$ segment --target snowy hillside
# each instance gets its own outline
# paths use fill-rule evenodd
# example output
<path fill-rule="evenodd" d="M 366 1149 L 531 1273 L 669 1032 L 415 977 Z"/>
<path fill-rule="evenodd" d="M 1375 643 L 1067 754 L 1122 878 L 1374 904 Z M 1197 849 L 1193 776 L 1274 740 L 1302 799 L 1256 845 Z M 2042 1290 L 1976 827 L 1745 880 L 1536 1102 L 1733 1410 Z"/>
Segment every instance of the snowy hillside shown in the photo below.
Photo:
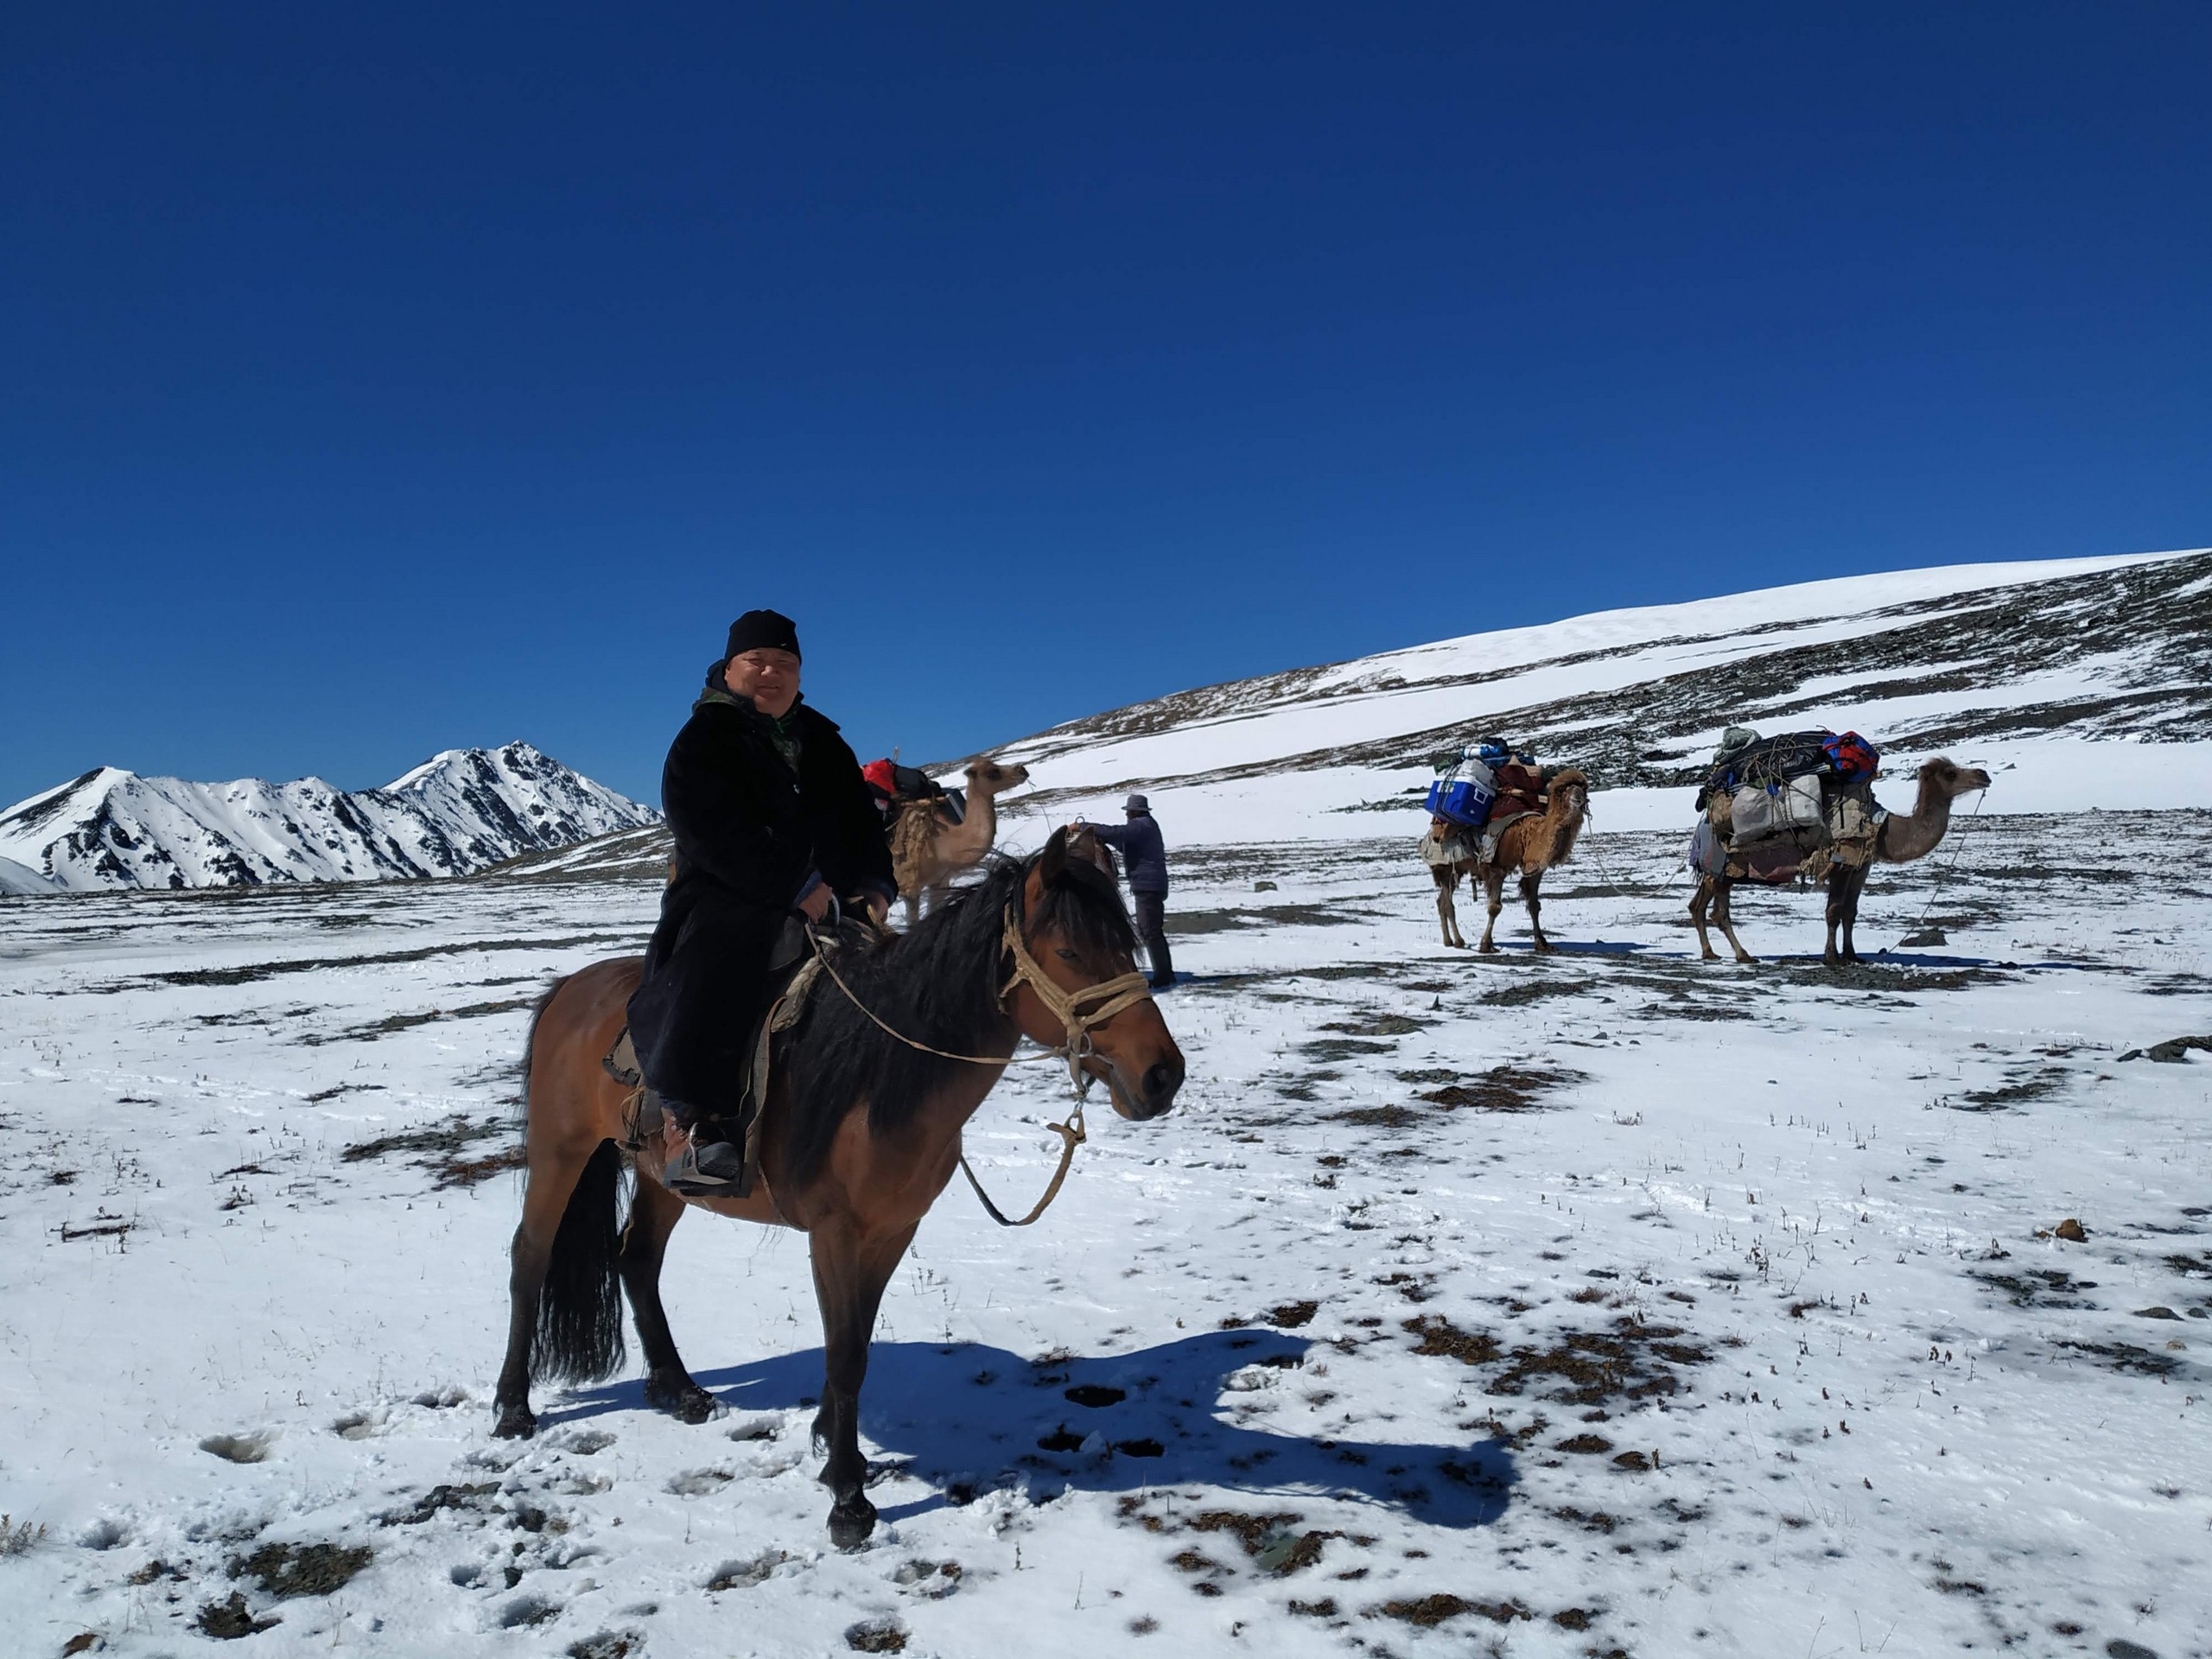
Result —
<path fill-rule="evenodd" d="M 2211 1030 L 2212 921 L 2201 893 L 2212 813 L 1985 817 L 1947 870 L 1884 868 L 1868 887 L 1866 940 L 1936 925 L 1949 942 L 1834 973 L 1808 959 L 1700 964 L 1683 926 L 1677 836 L 1605 834 L 1606 877 L 1558 882 L 1559 957 L 1445 950 L 1420 862 L 1381 841 L 1219 848 L 1185 855 L 1168 922 L 1187 981 L 1161 1003 L 1191 1068 L 1173 1114 L 1136 1124 L 1099 1107 L 1062 1197 L 1033 1230 L 1001 1231 L 955 1179 L 886 1294 L 861 1414 L 884 1524 L 863 1550 L 830 1549 L 810 1430 L 823 1364 L 805 1240 L 697 1214 L 677 1228 L 663 1281 L 677 1341 L 722 1414 L 694 1427 L 649 1408 L 635 1364 L 606 1386 L 537 1391 L 544 1428 L 529 1443 L 491 1435 L 520 1188 L 514 1090 L 530 1011 L 547 978 L 639 947 L 658 906 L 659 873 L 169 893 L 0 907 L 0 1652 L 521 1659 L 836 1655 L 1549 1659 L 2212 1654 L 2212 1057 L 2170 1040 Z M 1044 1065 L 1013 1071 L 974 1120 L 964 1145 L 1000 1203 L 1029 1204 L 1053 1170 L 1065 1083 Z M 1755 948 L 1817 946 L 1817 898 L 1757 892 L 1742 906 Z"/>
<path fill-rule="evenodd" d="M 1539 626 L 1474 634 L 1360 659 L 1191 690 L 1066 724 L 992 752 L 1030 765 L 1039 825 L 1084 809 L 1096 815 L 1128 789 L 1145 790 L 1179 842 L 1243 841 L 1255 833 L 1331 840 L 1401 827 L 1436 757 L 1478 735 L 1506 734 L 1548 761 L 1581 765 L 1598 783 L 1597 822 L 1612 828 L 1662 827 L 1687 820 L 1686 791 L 1726 727 L 1857 728 L 1885 748 L 1891 778 L 1937 751 L 1993 772 L 1993 811 L 2212 806 L 2212 550 L 2169 554 L 1951 567 L 1816 582 L 1672 606 L 1603 612 Z"/>
<path fill-rule="evenodd" d="M 205 785 L 103 767 L 0 813 L 0 859 L 63 889 L 251 886 L 273 882 L 372 880 L 467 874 L 523 854 L 564 846 L 655 822 L 658 814 L 585 778 L 523 742 L 497 749 L 447 750 L 382 789 L 344 792 L 314 777 L 279 785 L 256 779 Z M 18 880 L 7 891 L 35 889 Z"/>

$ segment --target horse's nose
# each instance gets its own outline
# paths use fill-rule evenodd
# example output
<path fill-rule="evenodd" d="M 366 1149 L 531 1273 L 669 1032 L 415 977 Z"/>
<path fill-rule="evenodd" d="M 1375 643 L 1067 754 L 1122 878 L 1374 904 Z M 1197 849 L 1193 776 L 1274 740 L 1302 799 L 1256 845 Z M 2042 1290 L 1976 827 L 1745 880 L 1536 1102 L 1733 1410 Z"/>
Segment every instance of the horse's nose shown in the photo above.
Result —
<path fill-rule="evenodd" d="M 1170 1058 L 1163 1058 L 1147 1070 L 1142 1080 L 1145 1102 L 1150 1116 L 1158 1116 L 1169 1109 L 1184 1078 L 1185 1066 L 1179 1055 Z"/>

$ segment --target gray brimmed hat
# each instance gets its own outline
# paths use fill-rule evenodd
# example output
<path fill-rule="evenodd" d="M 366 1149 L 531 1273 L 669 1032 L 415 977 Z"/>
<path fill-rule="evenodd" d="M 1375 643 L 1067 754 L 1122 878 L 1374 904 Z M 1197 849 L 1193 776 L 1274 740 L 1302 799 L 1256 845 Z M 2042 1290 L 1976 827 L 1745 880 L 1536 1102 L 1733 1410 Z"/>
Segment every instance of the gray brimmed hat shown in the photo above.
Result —
<path fill-rule="evenodd" d="M 1147 798 L 1142 793 L 1132 793 L 1126 798 L 1124 804 L 1125 812 L 1149 812 Z"/>

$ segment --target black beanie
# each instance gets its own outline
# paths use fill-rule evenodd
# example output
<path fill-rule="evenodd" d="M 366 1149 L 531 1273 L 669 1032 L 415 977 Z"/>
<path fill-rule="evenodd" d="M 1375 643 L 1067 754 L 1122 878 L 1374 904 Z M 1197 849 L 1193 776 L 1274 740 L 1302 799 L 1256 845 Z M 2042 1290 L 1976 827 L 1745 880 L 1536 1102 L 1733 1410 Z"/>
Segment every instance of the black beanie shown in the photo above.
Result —
<path fill-rule="evenodd" d="M 747 612 L 730 626 L 725 653 L 726 659 L 753 649 L 781 649 L 798 658 L 801 654 L 794 621 L 772 610 L 760 609 Z"/>

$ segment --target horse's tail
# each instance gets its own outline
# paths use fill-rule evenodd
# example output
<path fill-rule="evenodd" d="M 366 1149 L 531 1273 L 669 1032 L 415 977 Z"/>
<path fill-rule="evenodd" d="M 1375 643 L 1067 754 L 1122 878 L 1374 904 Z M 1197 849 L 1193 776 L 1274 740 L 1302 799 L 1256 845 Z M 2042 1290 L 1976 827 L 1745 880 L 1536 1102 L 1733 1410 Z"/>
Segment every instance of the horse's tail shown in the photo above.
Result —
<path fill-rule="evenodd" d="M 533 1373 L 549 1381 L 589 1382 L 605 1379 L 620 1368 L 626 1357 L 621 1298 L 618 1277 L 623 1162 L 618 1146 L 611 1140 L 601 1141 L 587 1161 L 568 1199 L 551 1249 L 540 1296 L 531 1363 Z M 538 1027 L 550 1003 L 568 981 L 554 982 L 532 1010 L 521 1067 L 523 1109 L 526 1125 L 531 1105 L 531 1062 Z"/>
<path fill-rule="evenodd" d="M 551 1382 L 591 1382 L 603 1380 L 622 1368 L 626 1353 L 618 1265 L 623 1160 L 615 1141 L 603 1141 L 589 1158 L 570 1196 L 556 1235 L 543 1286 L 531 1356 L 531 1372 Z"/>

